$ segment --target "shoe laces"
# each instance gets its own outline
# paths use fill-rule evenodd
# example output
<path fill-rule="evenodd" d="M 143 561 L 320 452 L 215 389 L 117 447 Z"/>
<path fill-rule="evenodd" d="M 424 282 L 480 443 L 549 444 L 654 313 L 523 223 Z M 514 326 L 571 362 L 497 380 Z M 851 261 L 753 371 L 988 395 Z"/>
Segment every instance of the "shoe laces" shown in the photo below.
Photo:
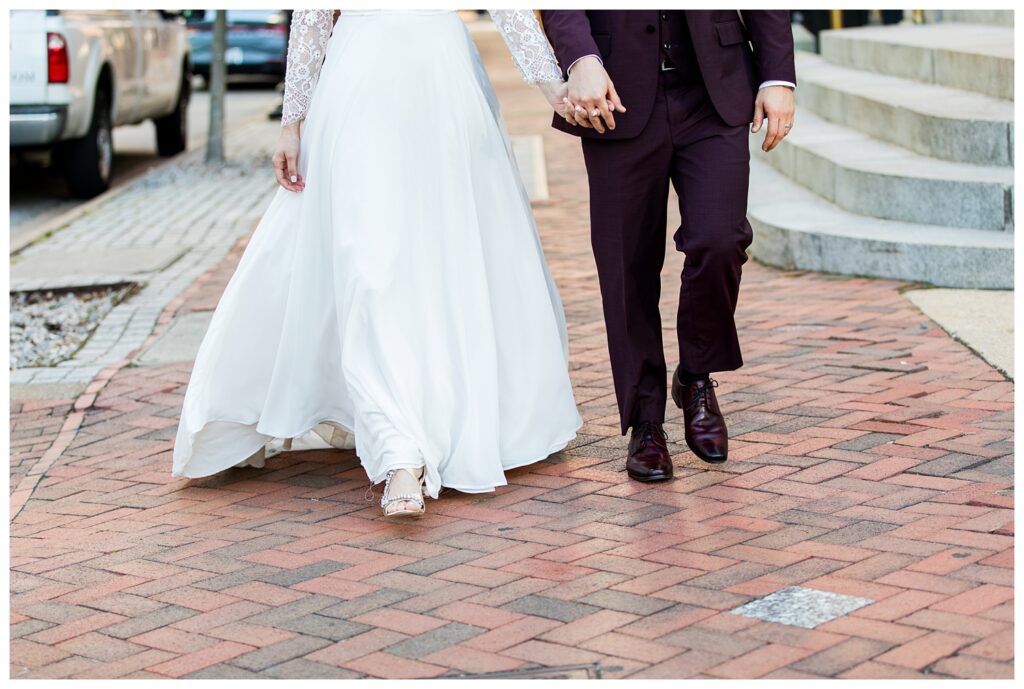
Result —
<path fill-rule="evenodd" d="M 644 448 L 649 442 L 651 442 L 656 434 L 665 439 L 668 437 L 664 430 L 659 428 L 654 423 L 644 422 L 638 428 L 640 446 L 639 444 L 640 449 Z"/>
<path fill-rule="evenodd" d="M 709 395 L 711 390 L 718 387 L 718 381 L 709 377 L 706 385 L 695 386 L 696 390 L 691 406 L 693 408 L 699 408 L 702 406 L 709 406 Z"/>

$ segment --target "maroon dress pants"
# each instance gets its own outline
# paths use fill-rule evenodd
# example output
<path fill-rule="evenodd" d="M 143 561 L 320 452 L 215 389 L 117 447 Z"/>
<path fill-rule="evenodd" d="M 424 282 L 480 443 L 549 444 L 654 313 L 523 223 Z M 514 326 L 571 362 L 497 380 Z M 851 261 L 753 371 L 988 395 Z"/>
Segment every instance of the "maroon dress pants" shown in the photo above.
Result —
<path fill-rule="evenodd" d="M 681 225 L 674 234 L 675 248 L 685 254 L 681 275 L 677 316 L 678 358 L 684 370 L 697 374 L 736 369 L 743 365 L 734 318 L 741 273 L 753 232 L 746 218 L 749 173 L 748 126 L 727 126 L 713 108 L 697 69 L 661 71 L 655 104 L 649 121 L 637 137 L 621 140 L 581 139 L 589 179 L 592 245 L 598 272 L 614 382 L 623 433 L 632 425 L 645 421 L 664 422 L 667 374 L 659 307 L 670 181 L 678 194 Z"/>

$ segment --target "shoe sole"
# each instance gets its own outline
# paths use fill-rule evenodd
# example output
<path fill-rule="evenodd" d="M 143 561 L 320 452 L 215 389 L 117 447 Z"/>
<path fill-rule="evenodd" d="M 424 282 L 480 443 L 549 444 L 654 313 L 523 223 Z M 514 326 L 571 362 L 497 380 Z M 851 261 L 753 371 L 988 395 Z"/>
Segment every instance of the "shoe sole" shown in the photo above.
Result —
<path fill-rule="evenodd" d="M 721 464 L 726 462 L 727 457 L 719 458 L 709 458 L 702 455 L 698 452 L 688 443 L 687 444 L 689 448 L 693 454 L 703 461 L 710 464 Z"/>
<path fill-rule="evenodd" d="M 667 476 L 651 477 L 639 477 L 634 475 L 627 472 L 628 477 L 633 480 L 640 482 L 656 482 L 670 480 L 675 477 L 671 475 Z"/>

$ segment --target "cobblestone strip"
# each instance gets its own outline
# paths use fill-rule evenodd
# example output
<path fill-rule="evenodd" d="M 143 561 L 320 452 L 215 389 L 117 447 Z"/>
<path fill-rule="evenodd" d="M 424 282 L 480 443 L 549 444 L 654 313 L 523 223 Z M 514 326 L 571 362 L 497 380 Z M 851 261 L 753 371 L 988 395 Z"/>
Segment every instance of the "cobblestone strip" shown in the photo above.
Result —
<path fill-rule="evenodd" d="M 10 495 L 10 519 L 13 520 L 21 510 L 42 478 L 67 449 L 75 438 L 85 415 L 85 410 L 90 407 L 97 394 L 123 364 L 119 362 L 100 371 L 72 406 L 72 412 L 65 417 L 58 433 L 42 456 L 29 467 L 21 476 Z M 11 476 L 13 486 L 15 476 Z"/>

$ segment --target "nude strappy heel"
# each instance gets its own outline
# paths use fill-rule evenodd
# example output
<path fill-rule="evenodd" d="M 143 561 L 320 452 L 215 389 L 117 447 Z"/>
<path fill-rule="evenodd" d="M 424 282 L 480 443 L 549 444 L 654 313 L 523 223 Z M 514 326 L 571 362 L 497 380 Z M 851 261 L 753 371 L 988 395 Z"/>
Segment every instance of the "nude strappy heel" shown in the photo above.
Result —
<path fill-rule="evenodd" d="M 397 470 L 393 469 L 388 471 L 385 476 L 385 485 L 380 505 L 386 519 L 398 520 L 417 519 L 425 513 L 425 504 L 422 493 L 422 489 L 425 479 L 425 470 L 421 469 L 419 480 L 420 492 L 416 494 L 389 495 L 389 489 L 392 478 Z M 418 504 L 418 509 L 406 509 L 390 512 L 386 511 L 387 506 L 399 501 L 410 501 Z M 413 470 L 405 469 L 412 472 Z"/>

